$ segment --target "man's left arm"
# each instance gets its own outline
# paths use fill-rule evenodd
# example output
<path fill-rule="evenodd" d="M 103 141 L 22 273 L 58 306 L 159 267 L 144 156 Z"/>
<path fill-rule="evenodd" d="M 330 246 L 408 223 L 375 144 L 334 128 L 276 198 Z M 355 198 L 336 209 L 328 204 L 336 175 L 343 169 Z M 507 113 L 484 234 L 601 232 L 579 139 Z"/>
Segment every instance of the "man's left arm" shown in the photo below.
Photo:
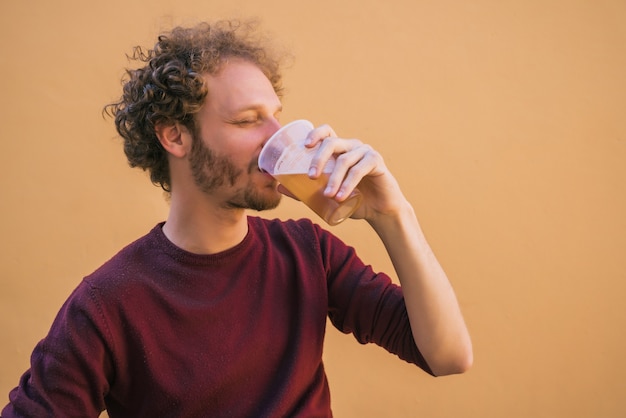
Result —
<path fill-rule="evenodd" d="M 473 361 L 472 344 L 454 291 L 445 273 L 426 240 L 411 206 L 406 202 L 398 213 L 368 220 L 385 245 L 401 284 L 413 336 L 417 346 L 434 374 L 439 376 L 464 372 L 469 369 Z"/>
<path fill-rule="evenodd" d="M 311 147 L 321 142 L 320 149 L 310 165 L 317 170 L 311 177 L 317 177 L 332 154 L 338 158 L 324 195 L 341 200 L 346 199 L 357 185 L 364 197 L 362 205 L 351 217 L 357 219 L 365 219 L 371 225 L 383 242 L 394 266 L 402 287 L 413 337 L 421 353 L 435 375 L 462 373 L 470 367 L 473 361 L 472 343 L 454 291 L 444 271 L 426 240 L 414 211 L 402 192 L 396 180 L 386 166 L 381 155 L 369 146 L 356 139 L 339 139 L 330 126 L 324 125 L 314 130 L 309 136 Z"/>

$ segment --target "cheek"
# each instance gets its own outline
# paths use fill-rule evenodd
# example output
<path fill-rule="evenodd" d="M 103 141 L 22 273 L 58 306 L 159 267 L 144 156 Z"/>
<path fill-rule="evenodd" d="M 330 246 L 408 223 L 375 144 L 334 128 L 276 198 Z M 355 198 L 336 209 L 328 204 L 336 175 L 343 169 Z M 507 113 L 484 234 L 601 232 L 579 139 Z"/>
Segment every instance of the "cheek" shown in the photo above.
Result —
<path fill-rule="evenodd" d="M 219 158 L 225 158 L 231 161 L 234 166 L 242 170 L 251 171 L 251 168 L 257 169 L 257 161 L 263 142 L 263 136 L 258 131 L 248 130 L 237 127 L 232 128 L 211 136 L 209 146 L 215 156 Z"/>

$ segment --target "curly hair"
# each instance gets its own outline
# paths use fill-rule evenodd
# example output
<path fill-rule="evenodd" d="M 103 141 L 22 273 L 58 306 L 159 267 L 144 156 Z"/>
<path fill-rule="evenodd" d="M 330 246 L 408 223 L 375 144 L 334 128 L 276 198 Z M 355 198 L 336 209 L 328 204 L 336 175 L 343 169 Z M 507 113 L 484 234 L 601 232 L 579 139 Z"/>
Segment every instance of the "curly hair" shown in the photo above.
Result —
<path fill-rule="evenodd" d="M 139 167 L 149 172 L 152 183 L 160 186 L 167 192 L 171 191 L 169 167 L 167 156 L 155 133 L 155 125 L 181 123 L 195 133 L 195 117 L 209 92 L 204 82 L 202 74 L 216 74 L 226 59 L 241 58 L 258 66 L 268 78 L 278 96 L 282 96 L 282 77 L 280 71 L 281 57 L 271 49 L 266 41 L 257 34 L 257 22 L 219 21 L 212 24 L 204 22 L 193 27 L 178 27 L 160 35 L 153 49 L 145 49 L 139 46 L 135 47 L 129 59 L 143 63 L 143 67 L 136 69 L 128 69 L 123 80 L 123 93 L 119 101 L 106 105 L 103 111 L 114 118 L 117 131 L 124 140 L 124 151 L 130 167 Z"/>

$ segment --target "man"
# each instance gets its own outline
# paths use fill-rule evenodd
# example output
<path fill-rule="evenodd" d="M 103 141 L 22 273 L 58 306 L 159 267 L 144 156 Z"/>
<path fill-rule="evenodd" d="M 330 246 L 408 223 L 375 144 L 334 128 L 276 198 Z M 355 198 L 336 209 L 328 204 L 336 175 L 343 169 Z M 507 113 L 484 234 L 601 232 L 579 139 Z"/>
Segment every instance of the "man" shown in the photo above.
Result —
<path fill-rule="evenodd" d="M 352 333 L 362 343 L 373 342 L 435 376 L 462 372 L 472 365 L 472 346 L 454 292 L 424 237 L 412 209 L 377 151 L 357 140 L 339 139 L 329 125 L 319 126 L 309 136 L 310 147 L 322 143 L 309 173 L 316 178 L 331 154 L 339 157 L 324 194 L 341 201 L 358 185 L 365 200 L 352 219 L 365 219 L 382 239 L 403 288 L 393 284 L 386 274 L 373 272 L 340 239 L 308 220 L 268 220 L 246 214 L 246 209 L 261 211 L 278 206 L 282 190 L 275 180 L 258 169 L 257 158 L 264 143 L 279 128 L 281 79 L 277 59 L 252 36 L 246 25 L 222 22 L 177 29 L 160 36 L 153 50 L 135 49 L 135 57 L 146 65 L 129 71 L 121 100 L 108 107 L 125 142 L 124 149 L 130 164 L 148 171 L 152 180 L 170 194 L 171 208 L 166 221 L 124 249 L 82 281 L 62 307 L 49 332 L 33 351 L 30 370 L 25 373 L 2 413 L 4 418 L 62 416 L 97 417 L 105 408 L 111 417 L 242 417 L 331 416 L 329 389 L 321 357 L 327 314 L 339 331 Z"/>

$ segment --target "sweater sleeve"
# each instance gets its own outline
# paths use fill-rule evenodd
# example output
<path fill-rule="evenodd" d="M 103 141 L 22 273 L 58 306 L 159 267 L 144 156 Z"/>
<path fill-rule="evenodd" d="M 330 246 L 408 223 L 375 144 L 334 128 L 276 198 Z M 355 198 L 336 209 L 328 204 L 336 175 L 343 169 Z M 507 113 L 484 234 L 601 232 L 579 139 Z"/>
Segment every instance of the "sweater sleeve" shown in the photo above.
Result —
<path fill-rule="evenodd" d="M 106 327 L 102 315 L 87 283 L 83 282 L 75 290 L 62 307 L 54 321 L 47 336 L 37 344 L 31 356 L 31 366 L 21 378 L 17 387 L 9 393 L 9 403 L 2 412 L 2 418 L 23 417 L 98 417 L 105 407 L 104 398 L 109 389 L 108 381 L 112 372 L 112 365 L 106 340 Z"/>
<path fill-rule="evenodd" d="M 374 272 L 372 268 L 361 261 L 352 247 L 347 246 L 335 236 L 320 229 L 321 236 L 320 243 L 327 273 L 329 302 L 329 317 L 333 325 L 343 333 L 352 333 L 361 344 L 374 343 L 382 347 L 406 361 L 415 364 L 431 375 L 431 371 L 415 343 L 412 333 L 401 287 L 392 282 L 387 274 Z"/>

